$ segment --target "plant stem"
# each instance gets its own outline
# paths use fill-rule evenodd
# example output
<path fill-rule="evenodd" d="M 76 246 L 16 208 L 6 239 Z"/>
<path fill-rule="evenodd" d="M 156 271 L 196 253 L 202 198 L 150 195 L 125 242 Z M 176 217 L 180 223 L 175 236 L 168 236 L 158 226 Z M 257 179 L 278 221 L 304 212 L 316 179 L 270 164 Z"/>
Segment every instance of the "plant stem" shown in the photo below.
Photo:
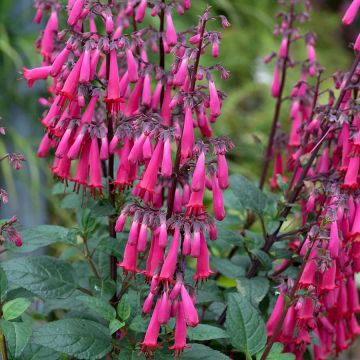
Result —
<path fill-rule="evenodd" d="M 97 279 L 101 279 L 101 277 L 98 272 L 96 268 L 96 266 L 92 258 L 90 250 L 88 246 L 87 239 L 85 238 L 83 238 L 83 240 L 85 248 L 85 257 L 89 264 L 94 274 Z"/>
<path fill-rule="evenodd" d="M 159 30 L 160 34 L 159 41 L 159 50 L 160 48 L 159 55 L 159 64 L 160 68 L 164 70 L 165 68 L 165 52 L 164 48 L 163 37 L 165 21 L 165 0 L 162 0 L 162 2 L 160 14 L 160 25 Z M 164 93 L 162 90 L 162 99 L 163 101 L 163 97 Z M 162 101 L 161 102 L 162 105 Z"/>
<path fill-rule="evenodd" d="M 4 334 L 2 333 L 0 333 L 0 351 L 2 359 L 3 360 L 8 360 L 7 351 L 6 343 Z"/>
<path fill-rule="evenodd" d="M 167 216 L 167 220 L 172 216 L 174 205 L 175 195 L 178 178 L 180 168 L 181 156 L 181 139 L 180 137 L 177 150 L 174 168 L 173 176 L 171 185 L 169 193 L 169 198 Z M 198 45 L 197 54 L 192 74 L 191 83 L 189 91 L 189 94 L 193 93 L 195 89 L 196 81 L 196 77 L 198 70 L 200 62 L 201 52 L 203 43 L 203 39 L 207 20 L 203 17 L 200 24 L 201 29 L 200 32 L 200 40 Z"/>
<path fill-rule="evenodd" d="M 264 187 L 267 177 L 269 167 L 272 159 L 272 155 L 276 132 L 279 123 L 281 111 L 283 100 L 283 93 L 285 85 L 286 79 L 286 75 L 289 56 L 287 56 L 282 62 L 280 89 L 276 102 L 272 125 L 268 141 L 267 149 L 266 149 L 262 171 L 260 178 L 259 187 L 261 190 Z M 295 16 L 294 11 L 294 4 L 291 2 L 290 11 L 289 32 L 287 36 L 287 54 L 289 54 L 292 32 L 291 32 Z"/>
<path fill-rule="evenodd" d="M 113 207 L 115 208 L 116 205 L 114 187 L 113 183 L 114 175 L 114 154 L 109 154 L 108 167 L 107 171 L 108 181 L 108 188 L 109 200 Z M 109 260 L 109 267 L 110 277 L 116 284 L 117 280 L 117 259 L 114 255 L 110 255 Z M 113 118 L 111 113 L 107 110 L 107 119 L 108 131 L 107 135 L 109 144 L 112 139 L 114 134 L 113 123 Z M 115 219 L 114 215 L 110 215 L 108 219 L 108 228 L 109 236 L 116 239 L 115 224 Z M 110 52 L 106 56 L 106 78 L 109 82 L 110 70 Z M 113 297 L 110 301 L 112 304 L 116 303 L 116 290 Z M 112 2 L 111 0 L 108 0 L 108 5 L 111 6 Z M 111 37 L 109 34 L 109 41 L 111 41 Z"/>

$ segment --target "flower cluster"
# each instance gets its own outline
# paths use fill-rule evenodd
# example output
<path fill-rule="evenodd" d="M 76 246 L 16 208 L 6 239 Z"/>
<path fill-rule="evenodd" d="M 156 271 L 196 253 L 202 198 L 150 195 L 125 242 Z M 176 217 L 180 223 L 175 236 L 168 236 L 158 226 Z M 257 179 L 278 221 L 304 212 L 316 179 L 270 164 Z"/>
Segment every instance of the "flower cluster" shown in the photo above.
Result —
<path fill-rule="evenodd" d="M 17 221 L 17 217 L 13 215 L 10 219 L 5 221 L 0 224 L 0 246 L 6 241 L 8 241 L 19 247 L 22 246 L 22 240 L 19 232 L 15 229 L 14 225 Z M 7 159 L 10 165 L 16 170 L 22 169 L 22 162 L 26 160 L 23 155 L 18 153 L 8 153 L 0 158 L 0 163 L 6 159 Z M 7 204 L 9 199 L 8 198 L 8 194 L 6 190 L 0 188 L 0 204 Z M 0 136 L 6 134 L 6 131 L 4 127 L 0 126 Z"/>
<path fill-rule="evenodd" d="M 221 65 L 200 66 L 200 57 L 210 47 L 213 58 L 219 55 L 220 33 L 207 30 L 206 24 L 213 19 L 208 9 L 200 16 L 198 25 L 182 32 L 176 31 L 173 20 L 174 13 L 181 15 L 190 7 L 190 0 L 146 0 L 110 1 L 106 4 L 90 0 L 69 0 L 65 7 L 55 0 L 37 0 L 35 22 L 39 23 L 46 12 L 50 14 L 36 45 L 43 59 L 42 67 L 23 70 L 23 76 L 31 87 L 35 81 L 49 79 L 49 98 L 40 100 L 41 104 L 48 108 L 40 120 L 46 130 L 37 154 L 43 158 L 54 148 L 55 158 L 51 171 L 60 180 L 74 183 L 74 188 L 95 195 L 104 193 L 104 182 L 108 180 L 109 196 L 114 197 L 116 193 L 131 188 L 135 201 L 124 206 L 116 223 L 115 231 L 122 232 L 127 220 L 131 218 L 130 230 L 122 261 L 118 265 L 126 273 L 142 273 L 150 280 L 150 292 L 144 304 L 144 313 L 153 314 L 141 348 L 146 353 L 151 353 L 156 347 L 161 324 L 167 323 L 171 317 L 176 317 L 175 344 L 171 347 L 179 354 L 186 345 L 186 326 L 196 326 L 198 322 L 194 293 L 184 281 L 184 257 L 189 256 L 198 259 L 195 280 L 204 280 L 212 273 L 209 267 L 209 252 L 204 233 L 208 233 L 211 240 L 216 240 L 216 227 L 214 218 L 207 214 L 204 198 L 206 188 L 213 194 L 213 216 L 220 221 L 225 217 L 222 190 L 228 187 L 228 171 L 225 155 L 233 146 L 227 138 L 213 138 L 211 124 L 217 121 L 225 94 L 217 90 L 214 75 L 217 71 L 224 80 L 230 75 Z M 67 12 L 67 29 L 59 32 L 59 19 L 63 12 Z M 160 18 L 160 29 L 156 31 L 149 16 Z M 146 267 L 142 269 L 139 259 L 144 257 L 146 253 Z M 223 27 L 230 26 L 226 18 L 220 16 Z M 156 52 L 161 56 L 158 63 L 153 59 Z M 169 67 L 165 67 L 165 59 L 169 59 Z M 196 133 L 202 136 L 196 141 Z"/>
<path fill-rule="evenodd" d="M 294 194 L 292 200 L 297 198 L 301 208 L 300 225 L 304 232 L 304 238 L 298 237 L 290 242 L 289 248 L 303 259 L 297 280 L 289 279 L 280 286 L 280 292 L 274 309 L 267 323 L 268 336 L 283 343 L 286 351 L 294 353 L 301 360 L 307 347 L 312 342 L 312 336 L 319 339 L 313 347 L 314 359 L 321 360 L 345 350 L 360 331 L 356 316 L 360 309 L 355 274 L 360 271 L 360 254 L 359 250 L 360 228 L 359 158 L 360 110 L 358 101 L 360 68 L 359 63 L 359 37 L 353 47 L 357 57 L 350 72 L 334 74 L 334 89 L 320 91 L 323 69 L 318 65 L 314 48 L 315 38 L 313 34 L 300 35 L 293 22 L 307 18 L 305 13 L 295 13 L 296 1 L 290 1 L 290 10 L 282 15 L 282 22 L 275 32 L 283 37 L 277 57 L 271 94 L 278 99 L 283 100 L 284 73 L 288 67 L 295 67 L 295 62 L 290 55 L 290 47 L 293 42 L 304 39 L 307 50 L 307 59 L 301 63 L 300 80 L 292 89 L 289 97 L 291 104 L 290 110 L 291 128 L 289 136 L 284 138 L 279 132 L 275 138 L 272 154 L 275 159 L 274 172 L 270 185 L 275 190 L 279 185 L 279 180 L 285 176 L 282 161 L 286 152 L 286 169 L 291 176 L 287 192 Z M 354 0 L 343 17 L 343 23 L 347 25 L 353 21 L 360 6 L 360 1 Z M 287 279 L 285 271 L 293 261 L 283 260 L 276 271 L 280 279 Z"/>

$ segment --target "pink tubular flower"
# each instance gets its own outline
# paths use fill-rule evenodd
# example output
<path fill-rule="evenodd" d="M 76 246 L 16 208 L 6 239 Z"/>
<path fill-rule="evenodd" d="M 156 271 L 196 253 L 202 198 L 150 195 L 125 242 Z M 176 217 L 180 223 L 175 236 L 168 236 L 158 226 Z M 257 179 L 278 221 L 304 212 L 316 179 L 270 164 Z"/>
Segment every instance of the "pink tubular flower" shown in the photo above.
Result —
<path fill-rule="evenodd" d="M 190 346 L 186 344 L 186 324 L 184 310 L 183 303 L 182 305 L 181 301 L 177 307 L 176 321 L 175 334 L 175 344 L 168 348 L 175 351 L 175 355 L 180 355 L 184 349 L 185 348 L 190 348 Z"/>
<path fill-rule="evenodd" d="M 141 344 L 141 351 L 147 354 L 151 354 L 156 348 L 160 347 L 157 343 L 157 339 L 159 335 L 160 329 L 160 324 L 158 320 L 158 318 L 160 310 L 161 301 L 157 300 L 154 310 L 143 341 Z"/>
<path fill-rule="evenodd" d="M 194 192 L 200 191 L 204 188 L 205 184 L 205 153 L 201 152 L 198 158 L 195 169 L 193 175 L 191 186 L 192 191 L 196 191 Z"/>
<path fill-rule="evenodd" d="M 123 229 L 127 218 L 127 215 L 123 212 L 122 211 L 116 222 L 115 229 L 116 232 L 122 232 Z"/>
<path fill-rule="evenodd" d="M 96 189 L 99 189 L 101 193 L 102 186 L 101 167 L 99 152 L 98 141 L 98 140 L 95 136 L 91 141 L 89 164 L 90 172 L 89 170 L 90 176 L 90 180 L 89 185 L 96 193 Z"/>
<path fill-rule="evenodd" d="M 160 273 L 159 279 L 160 279 L 167 282 L 172 281 L 175 271 L 177 262 L 177 258 L 180 242 L 180 230 L 179 228 L 175 228 L 173 238 L 168 252 Z"/>
<path fill-rule="evenodd" d="M 359 185 L 357 180 L 360 166 L 360 160 L 359 156 L 355 156 L 350 158 L 348 168 L 345 176 L 344 183 L 342 186 L 343 188 L 352 189 L 357 189 Z"/>
<path fill-rule="evenodd" d="M 42 139 L 37 152 L 37 156 L 40 157 L 46 157 L 51 147 L 51 142 L 52 142 L 47 132 L 45 134 Z"/>
<path fill-rule="evenodd" d="M 120 110 L 120 104 L 122 100 L 120 94 L 120 86 L 119 73 L 117 59 L 116 50 L 114 49 L 110 51 L 110 61 L 109 80 L 109 84 L 108 84 L 106 97 L 104 98 L 108 111 L 114 113 L 118 113 Z"/>
<path fill-rule="evenodd" d="M 166 16 L 166 40 L 168 45 L 170 46 L 174 46 L 177 42 L 177 35 L 174 26 L 171 13 L 170 11 L 167 11 Z"/>
<path fill-rule="evenodd" d="M 67 23 L 68 21 L 68 25 L 73 26 L 74 26 L 80 17 L 82 11 L 84 6 L 85 0 L 75 0 L 75 1 L 70 11 L 69 17 Z"/>
<path fill-rule="evenodd" d="M 185 54 L 185 57 L 181 60 L 180 65 L 177 72 L 176 73 L 173 80 L 173 84 L 179 86 L 183 85 L 188 75 L 188 65 L 189 59 Z"/>
<path fill-rule="evenodd" d="M 77 89 L 77 84 L 79 80 L 82 63 L 83 58 L 83 54 L 82 54 L 71 71 L 64 84 L 60 92 L 61 98 L 59 103 L 62 105 L 65 103 L 66 99 L 71 100 L 73 100 L 75 93 Z"/>
<path fill-rule="evenodd" d="M 161 169 L 161 174 L 165 177 L 170 177 L 172 174 L 172 160 L 171 143 L 170 139 L 166 139 L 164 143 L 164 149 L 162 162 Z"/>
<path fill-rule="evenodd" d="M 218 179 L 216 173 L 213 173 L 211 177 L 212 190 L 213 194 L 213 208 L 215 217 L 218 221 L 222 221 L 225 217 L 225 213 L 224 202 L 221 189 L 220 190 Z"/>
<path fill-rule="evenodd" d="M 280 93 L 280 69 L 278 65 L 276 65 L 274 71 L 272 86 L 271 91 L 271 95 L 276 98 L 279 97 Z"/>
<path fill-rule="evenodd" d="M 268 337 L 271 337 L 281 316 L 285 303 L 284 295 L 281 292 L 277 299 L 274 309 L 271 314 L 268 320 L 266 325 L 267 333 Z"/>
<path fill-rule="evenodd" d="M 193 301 L 190 296 L 184 285 L 182 285 L 181 290 L 181 296 L 186 324 L 191 327 L 195 327 L 198 325 L 199 321 L 198 314 L 193 302 Z"/>
<path fill-rule="evenodd" d="M 24 67 L 23 68 L 23 74 L 24 78 L 28 81 L 28 87 L 31 88 L 36 81 L 39 80 L 46 80 L 50 74 L 51 68 L 51 66 L 42 66 L 44 67 L 40 67 L 32 69 L 28 69 Z"/>
<path fill-rule="evenodd" d="M 144 197 L 147 192 L 150 196 L 150 200 L 152 201 L 152 198 L 157 179 L 158 173 L 162 160 L 164 146 L 163 141 L 159 140 L 156 146 L 152 157 L 145 171 L 142 179 L 139 184 L 139 188 L 141 189 L 140 197 L 144 198 Z"/>
<path fill-rule="evenodd" d="M 162 324 L 166 324 L 169 322 L 171 309 L 171 304 L 169 300 L 168 295 L 166 291 L 164 291 L 161 297 L 159 310 L 158 319 L 159 323 Z"/>
<path fill-rule="evenodd" d="M 127 274 L 128 272 L 132 272 L 134 273 L 138 272 L 138 270 L 136 266 L 137 258 L 137 252 L 136 245 L 132 245 L 128 243 L 125 248 L 124 254 L 122 262 L 118 263 L 118 266 L 123 268 L 124 273 Z"/>
<path fill-rule="evenodd" d="M 133 54 L 133 53 L 130 48 L 127 48 L 126 51 L 126 55 L 128 67 L 128 74 L 130 82 L 134 83 L 138 81 L 138 66 Z"/>
<path fill-rule="evenodd" d="M 353 0 L 352 2 L 345 13 L 342 19 L 342 23 L 345 25 L 350 25 L 355 19 L 359 10 L 360 6 L 360 0 Z"/>
<path fill-rule="evenodd" d="M 197 259 L 197 263 L 196 274 L 192 277 L 197 281 L 205 279 L 205 280 L 214 272 L 210 269 L 209 258 L 209 253 L 206 241 L 204 234 L 200 231 L 200 253 Z"/>
<path fill-rule="evenodd" d="M 184 128 L 183 133 L 181 140 L 181 155 L 183 159 L 185 159 L 192 156 L 193 149 L 194 143 L 194 131 L 193 124 L 192 111 L 190 107 L 186 107 L 185 112 Z"/>
<path fill-rule="evenodd" d="M 210 106 L 210 113 L 213 118 L 217 118 L 220 114 L 220 102 L 217 90 L 215 84 L 211 79 L 209 82 Z"/>
<path fill-rule="evenodd" d="M 358 52 L 360 52 L 360 33 L 359 33 L 356 39 L 354 46 L 354 50 Z"/>
<path fill-rule="evenodd" d="M 144 19 L 147 5 L 147 0 L 141 0 L 136 11 L 135 17 L 135 21 L 139 23 L 142 23 Z"/>
<path fill-rule="evenodd" d="M 56 77 L 60 72 L 70 53 L 70 50 L 66 45 L 63 50 L 57 55 L 51 67 L 50 74 L 52 77 Z"/>
<path fill-rule="evenodd" d="M 288 55 L 288 38 L 287 36 L 282 39 L 279 50 L 279 57 L 283 59 L 286 59 Z"/>
<path fill-rule="evenodd" d="M 331 224 L 330 237 L 328 248 L 330 252 L 330 254 L 333 259 L 335 259 L 338 257 L 339 251 L 340 241 L 338 231 L 337 221 L 333 221 Z"/>

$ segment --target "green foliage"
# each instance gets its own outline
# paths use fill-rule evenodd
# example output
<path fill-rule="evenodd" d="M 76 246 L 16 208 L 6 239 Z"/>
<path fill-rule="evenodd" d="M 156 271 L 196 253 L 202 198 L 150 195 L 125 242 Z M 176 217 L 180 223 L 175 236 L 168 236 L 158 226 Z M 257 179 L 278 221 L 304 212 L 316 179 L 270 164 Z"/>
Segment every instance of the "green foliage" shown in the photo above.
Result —
<path fill-rule="evenodd" d="M 268 360 L 293 360 L 295 359 L 295 355 L 287 353 L 283 353 L 283 345 L 280 343 L 274 343 L 274 344 L 268 356 L 267 357 Z M 263 353 L 263 351 L 256 355 L 256 360 L 260 360 Z"/>
<path fill-rule="evenodd" d="M 65 262 L 58 259 L 47 256 L 36 256 L 32 257 L 26 257 L 18 258 L 1 263 L 7 277 L 10 282 L 26 289 L 43 298 L 59 298 L 69 296 L 76 288 L 76 286 L 71 266 Z"/>
<path fill-rule="evenodd" d="M 187 338 L 191 341 L 205 341 L 217 339 L 224 339 L 228 337 L 227 333 L 222 329 L 218 327 L 213 326 L 204 324 L 199 324 L 197 327 L 193 328 L 189 328 L 187 332 Z"/>
<path fill-rule="evenodd" d="M 184 360 L 229 360 L 230 358 L 218 351 L 214 350 L 211 348 L 204 345 L 194 343 L 194 344 L 190 343 L 191 348 L 185 350 L 183 355 L 182 358 Z"/>
<path fill-rule="evenodd" d="M 86 305 L 89 309 L 93 311 L 99 315 L 104 319 L 110 322 L 110 321 L 115 320 L 116 316 L 116 312 L 114 308 L 106 301 L 95 297 L 85 295 L 81 295 L 76 298 Z"/>
<path fill-rule="evenodd" d="M 100 359 L 106 355 L 111 349 L 111 339 L 109 330 L 101 324 L 87 320 L 73 318 L 75 319 L 65 319 L 49 323 L 38 328 L 33 331 L 32 341 L 36 344 L 76 357 L 79 359 Z"/>
<path fill-rule="evenodd" d="M 17 318 L 25 312 L 29 306 L 30 306 L 31 302 L 29 299 L 25 298 L 18 298 L 14 299 L 4 303 L 2 307 L 3 316 L 5 320 L 12 320 Z"/>
<path fill-rule="evenodd" d="M 24 350 L 26 346 L 29 342 L 32 334 L 32 329 L 30 325 L 26 323 L 22 322 L 12 322 L 4 320 L 0 320 L 0 328 L 3 333 L 5 337 L 7 346 L 13 359 L 18 359 Z"/>
<path fill-rule="evenodd" d="M 249 359 L 263 348 L 266 342 L 266 331 L 264 322 L 258 310 L 244 297 L 238 294 L 231 293 L 233 294 L 229 294 L 227 315 L 226 318 L 226 329 L 231 342 L 234 347 L 242 351 L 246 356 Z"/>
<path fill-rule="evenodd" d="M 264 214 L 271 201 L 271 199 L 267 197 L 265 193 L 262 191 L 254 184 L 244 177 L 240 175 L 230 177 L 230 190 L 239 203 L 238 208 L 241 209 L 254 211 L 258 214 Z"/>

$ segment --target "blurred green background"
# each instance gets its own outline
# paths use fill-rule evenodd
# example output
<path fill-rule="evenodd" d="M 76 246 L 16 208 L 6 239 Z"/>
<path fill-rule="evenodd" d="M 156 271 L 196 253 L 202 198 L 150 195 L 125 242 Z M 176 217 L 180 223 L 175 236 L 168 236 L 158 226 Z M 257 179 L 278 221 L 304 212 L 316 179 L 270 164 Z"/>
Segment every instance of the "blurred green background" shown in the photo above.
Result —
<path fill-rule="evenodd" d="M 203 11 L 207 4 L 211 5 L 215 13 L 226 15 L 232 24 L 230 28 L 223 31 L 220 62 L 232 73 L 228 81 L 217 81 L 218 87 L 228 94 L 221 117 L 216 125 L 216 133 L 230 135 L 237 146 L 230 155 L 232 172 L 239 172 L 251 178 L 256 179 L 262 160 L 259 141 L 265 144 L 268 130 L 272 119 L 274 101 L 269 94 L 273 65 L 264 65 L 261 60 L 265 55 L 278 48 L 279 39 L 273 37 L 272 32 L 275 24 L 274 15 L 278 9 L 276 0 L 192 0 L 192 10 L 184 16 L 176 18 L 178 29 L 183 30 L 197 21 L 196 15 Z M 49 163 L 42 159 L 36 159 L 35 152 L 43 131 L 37 119 L 41 116 L 42 109 L 37 100 L 39 96 L 44 95 L 45 84 L 40 82 L 29 90 L 25 82 L 20 80 L 20 73 L 22 66 L 31 67 L 39 66 L 41 59 L 33 47 L 41 27 L 32 23 L 34 12 L 31 0 L 0 0 L 0 114 L 8 130 L 7 147 L 23 153 L 28 161 L 24 170 L 18 173 L 15 181 L 13 170 L 6 166 L 1 170 L 0 183 L 4 183 L 10 193 L 11 205 L 6 211 L 17 214 L 24 225 L 49 222 L 65 223 L 69 221 L 67 213 L 58 209 L 55 198 L 50 196 L 52 180 L 48 169 Z M 341 15 L 348 1 L 327 1 L 315 0 L 310 22 L 305 25 L 306 30 L 314 31 L 318 34 L 317 47 L 318 59 L 329 75 L 337 69 L 345 69 L 351 61 L 352 54 L 347 45 L 355 36 L 355 29 L 343 29 L 341 25 Z M 295 70 L 288 80 L 288 87 L 296 81 L 299 72 Z M 305 59 L 302 45 L 297 47 L 298 59 Z M 213 58 L 205 57 L 202 61 L 206 63 L 214 62 Z M 0 154 L 5 152 L 5 144 L 0 142 Z M 215 23 L 211 26 L 220 30 L 220 26 Z M 286 111 L 283 115 L 286 124 Z"/>

